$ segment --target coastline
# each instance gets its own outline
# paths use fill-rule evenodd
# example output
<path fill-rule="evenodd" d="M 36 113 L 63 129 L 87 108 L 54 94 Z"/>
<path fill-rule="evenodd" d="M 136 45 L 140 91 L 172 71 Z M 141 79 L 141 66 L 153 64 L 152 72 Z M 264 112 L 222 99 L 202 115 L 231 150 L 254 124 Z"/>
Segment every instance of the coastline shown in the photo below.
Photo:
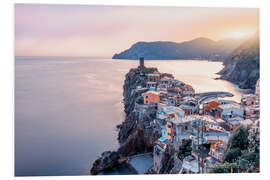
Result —
<path fill-rule="evenodd" d="M 138 118 L 139 117 L 130 117 L 130 113 L 135 110 L 136 111 L 142 111 L 146 111 L 141 109 L 143 107 L 139 107 L 139 110 L 138 109 L 138 105 L 136 102 L 134 107 L 134 101 L 139 96 L 135 93 L 141 94 L 147 91 L 142 89 L 142 91 L 136 92 L 136 87 L 143 84 L 142 82 L 138 83 L 137 84 L 138 79 L 142 79 L 140 78 L 141 73 L 138 73 L 148 68 L 143 69 L 139 67 L 134 69 L 130 69 L 130 72 L 126 74 L 126 77 L 124 85 L 123 84 L 124 90 L 123 94 L 124 96 L 124 100 L 126 117 L 124 122 L 116 127 L 119 131 L 118 139 L 120 146 L 117 152 L 119 155 L 119 157 L 123 156 L 128 155 L 127 151 L 132 151 L 131 155 L 132 154 L 138 154 L 138 152 L 132 152 L 135 150 L 126 150 L 132 148 L 131 146 L 127 148 L 126 144 L 129 144 L 126 142 L 130 140 L 130 139 L 134 139 L 137 137 L 144 137 L 145 135 L 144 128 L 139 126 L 140 125 L 133 122 L 133 123 L 127 132 L 123 133 L 128 137 L 124 137 L 124 142 L 121 138 L 121 132 L 122 128 L 126 126 L 125 124 L 126 122 L 130 122 L 130 120 Z M 128 173 L 134 173 L 138 174 L 138 172 L 129 164 L 125 162 L 125 163 L 119 165 L 126 167 L 130 172 Z M 227 94 L 224 92 L 209 92 L 209 94 L 213 93 L 217 93 L 214 97 L 219 97 L 234 96 L 232 95 Z M 151 142 L 143 142 L 146 144 L 152 144 L 150 149 L 154 148 L 153 147 L 154 142 L 161 136 L 160 132 L 155 135 L 156 136 L 155 140 L 151 139 Z M 149 68 L 148 73 L 152 73 L 158 69 L 156 68 Z M 142 129 L 142 134 L 138 135 L 139 134 L 133 133 L 138 131 L 138 129 Z M 134 84 L 129 82 L 130 80 L 131 79 L 136 79 Z M 145 172 L 151 172 L 150 167 L 150 169 Z M 113 169 L 115 169 L 115 167 L 111 168 L 109 171 Z M 139 121 L 141 120 L 135 120 L 137 121 L 135 122 Z M 150 140 L 146 138 L 147 140 L 148 141 Z M 130 98 L 129 96 L 131 96 L 131 100 Z M 145 138 L 142 139 L 145 140 Z M 148 111 L 147 109 L 146 112 Z M 152 120 L 154 119 L 149 119 Z M 151 149 L 150 152 L 152 151 Z M 93 170 L 93 165 L 92 168 Z M 116 170 L 117 172 L 117 167 Z"/>

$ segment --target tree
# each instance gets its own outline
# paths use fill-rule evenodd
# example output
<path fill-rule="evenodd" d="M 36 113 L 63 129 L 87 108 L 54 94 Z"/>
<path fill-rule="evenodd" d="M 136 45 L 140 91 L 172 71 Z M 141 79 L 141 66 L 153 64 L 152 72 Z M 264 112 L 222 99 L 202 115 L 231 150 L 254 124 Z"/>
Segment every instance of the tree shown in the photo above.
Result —
<path fill-rule="evenodd" d="M 242 126 L 239 126 L 234 132 L 231 137 L 229 144 L 229 149 L 237 148 L 241 148 L 239 149 L 244 150 L 248 148 L 249 140 L 248 141 L 248 136 L 249 134 L 247 129 Z"/>
<path fill-rule="evenodd" d="M 242 170 L 240 171 L 247 171 L 247 170 L 249 167 L 249 161 L 244 159 L 239 159 L 237 163 L 238 164 L 240 169 Z"/>
<path fill-rule="evenodd" d="M 192 151 L 191 145 L 192 143 L 190 139 L 185 141 L 179 146 L 178 157 L 181 161 L 182 160 L 186 157 L 190 155 L 191 155 L 191 151 Z"/>
<path fill-rule="evenodd" d="M 212 173 L 230 173 L 230 171 L 224 166 L 217 166 L 213 167 L 209 172 Z"/>
<path fill-rule="evenodd" d="M 229 141 L 228 148 L 224 156 L 224 162 L 227 162 L 232 163 L 239 159 L 245 150 L 246 152 L 247 150 L 249 145 L 249 141 L 248 136 L 249 135 L 248 131 L 245 127 L 241 126 L 239 126 L 233 133 Z"/>
<path fill-rule="evenodd" d="M 227 162 L 231 163 L 237 160 L 241 155 L 241 149 L 237 147 L 237 148 L 230 149 L 226 152 L 224 157 L 224 161 Z"/>
<path fill-rule="evenodd" d="M 258 131 L 253 131 L 252 130 L 253 134 L 246 128 L 242 126 L 239 126 L 233 133 L 229 141 L 227 150 L 224 156 L 224 160 L 223 163 L 217 166 L 210 170 L 210 173 L 225 173 L 229 172 L 234 173 L 245 172 L 249 171 L 250 172 L 257 172 L 255 171 L 259 166 L 259 135 Z"/>
<path fill-rule="evenodd" d="M 258 166 L 259 164 L 260 157 L 258 152 L 249 152 L 249 153 L 242 155 L 242 159 L 244 159 L 248 161 L 250 165 Z"/>

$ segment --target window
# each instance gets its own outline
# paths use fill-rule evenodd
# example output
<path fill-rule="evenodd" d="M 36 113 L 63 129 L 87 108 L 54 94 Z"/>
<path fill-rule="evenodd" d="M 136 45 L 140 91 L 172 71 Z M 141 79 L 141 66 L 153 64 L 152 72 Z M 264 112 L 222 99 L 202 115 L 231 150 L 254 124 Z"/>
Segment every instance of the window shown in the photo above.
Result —
<path fill-rule="evenodd" d="M 168 128 L 172 128 L 173 127 L 169 124 L 168 123 Z"/>
<path fill-rule="evenodd" d="M 146 99 L 148 99 L 148 96 L 146 96 Z"/>
<path fill-rule="evenodd" d="M 169 136 L 171 136 L 171 133 L 168 133 Z"/>
<path fill-rule="evenodd" d="M 148 100 L 146 100 L 146 104 L 148 104 Z"/>

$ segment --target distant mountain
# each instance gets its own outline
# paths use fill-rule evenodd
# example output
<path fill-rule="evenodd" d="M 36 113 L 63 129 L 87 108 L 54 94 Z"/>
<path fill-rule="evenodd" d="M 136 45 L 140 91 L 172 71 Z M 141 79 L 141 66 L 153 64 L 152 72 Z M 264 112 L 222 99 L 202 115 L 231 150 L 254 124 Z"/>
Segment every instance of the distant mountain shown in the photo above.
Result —
<path fill-rule="evenodd" d="M 138 42 L 133 45 L 128 49 L 118 54 L 114 54 L 113 59 L 139 59 L 139 57 L 143 57 L 147 60 L 161 60 L 184 59 L 196 59 L 219 60 L 223 60 L 237 47 L 243 42 L 243 40 L 237 39 L 229 39 L 217 41 L 214 41 L 210 39 L 200 37 L 202 38 L 197 38 L 192 40 L 179 43 L 166 41 L 146 42 Z"/>
<path fill-rule="evenodd" d="M 243 43 L 230 54 L 224 61 L 224 69 L 219 72 L 220 76 L 221 74 L 221 79 L 229 80 L 230 81 L 239 85 L 240 88 L 249 89 L 255 89 L 256 83 L 259 78 L 260 74 L 260 52 L 259 33 L 256 33 L 255 35 Z"/>

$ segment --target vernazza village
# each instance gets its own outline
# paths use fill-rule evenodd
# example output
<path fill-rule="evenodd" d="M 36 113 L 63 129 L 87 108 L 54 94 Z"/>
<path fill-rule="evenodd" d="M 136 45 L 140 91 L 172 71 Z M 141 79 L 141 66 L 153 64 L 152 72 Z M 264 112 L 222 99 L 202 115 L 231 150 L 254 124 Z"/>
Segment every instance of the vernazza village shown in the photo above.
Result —
<path fill-rule="evenodd" d="M 15 4 L 15 13 L 15 143 L 14 162 L 15 176 L 60 176 L 93 175 L 179 174 L 246 173 L 260 173 L 260 28 L 259 20 L 260 14 L 259 8 L 185 7 L 85 5 L 51 4 Z"/>
<path fill-rule="evenodd" d="M 174 78 L 173 74 L 165 72 L 159 72 L 156 67 L 144 67 L 144 57 L 141 56 L 138 68 L 131 69 L 126 75 L 124 86 L 124 99 L 126 118 L 124 122 L 117 127 L 120 129 L 118 139 L 121 145 L 118 151 L 105 151 L 100 158 L 95 161 L 91 170 L 91 174 L 99 174 L 109 169 L 110 170 L 119 166 L 126 166 L 136 174 L 175 174 L 198 173 L 229 173 L 252 172 L 259 172 L 260 128 L 259 129 L 260 101 L 260 84 L 258 79 L 253 93 L 243 95 L 240 102 L 229 100 L 225 100 L 222 98 L 234 96 L 229 92 L 214 92 L 196 93 L 192 86 Z"/>

